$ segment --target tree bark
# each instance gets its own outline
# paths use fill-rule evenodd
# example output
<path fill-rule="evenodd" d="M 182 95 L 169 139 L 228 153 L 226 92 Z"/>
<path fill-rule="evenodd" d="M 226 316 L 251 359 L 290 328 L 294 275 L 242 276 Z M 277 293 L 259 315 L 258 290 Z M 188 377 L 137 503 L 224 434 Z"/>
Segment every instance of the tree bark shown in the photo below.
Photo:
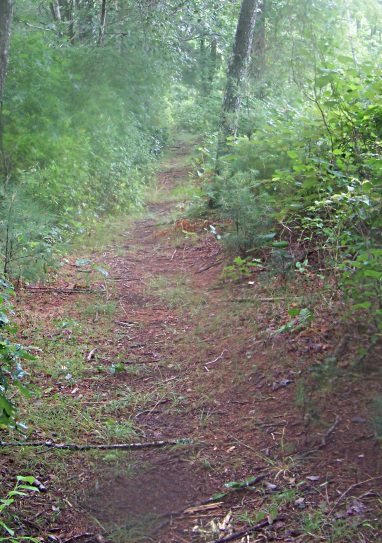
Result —
<path fill-rule="evenodd" d="M 100 23 L 98 41 L 98 45 L 101 46 L 103 45 L 103 42 L 106 25 L 107 7 L 107 0 L 102 0 Z"/>
<path fill-rule="evenodd" d="M 7 184 L 9 172 L 8 162 L 3 145 L 3 134 L 4 130 L 3 121 L 3 95 L 8 63 L 11 26 L 13 14 L 14 0 L 0 0 L 0 147 L 2 166 L 5 184 Z"/>
<path fill-rule="evenodd" d="M 53 17 L 54 21 L 61 21 L 61 12 L 60 5 L 58 0 L 53 0 L 50 5 L 51 12 Z"/>
<path fill-rule="evenodd" d="M 217 160 L 228 151 L 227 138 L 236 136 L 238 117 L 242 99 L 242 91 L 253 42 L 254 31 L 257 15 L 261 12 L 262 0 L 242 0 L 241 8 L 236 31 L 232 55 L 228 65 L 226 86 L 221 115 L 217 156 Z"/>
<path fill-rule="evenodd" d="M 12 0 L 0 0 L 0 105 L 3 100 L 3 92 L 7 71 L 9 48 L 11 25 L 13 13 L 14 1 Z"/>

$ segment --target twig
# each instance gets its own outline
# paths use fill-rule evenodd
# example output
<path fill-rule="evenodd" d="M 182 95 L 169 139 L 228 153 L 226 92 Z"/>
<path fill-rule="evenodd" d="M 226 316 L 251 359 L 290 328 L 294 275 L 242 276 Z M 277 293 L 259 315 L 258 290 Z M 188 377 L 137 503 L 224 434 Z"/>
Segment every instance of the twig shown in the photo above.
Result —
<path fill-rule="evenodd" d="M 89 353 L 86 359 L 87 361 L 91 361 L 92 358 L 95 358 L 95 352 L 97 349 L 98 348 L 93 348 Z"/>
<path fill-rule="evenodd" d="M 216 362 L 223 357 L 223 356 L 226 351 L 226 349 L 224 349 L 222 353 L 215 359 L 211 361 L 206 363 L 205 366 L 211 365 L 212 364 Z"/>
<path fill-rule="evenodd" d="M 258 302 L 256 301 L 263 302 L 283 301 L 287 299 L 284 297 L 278 297 L 258 298 L 255 297 L 251 298 L 232 298 L 226 301 L 233 302 Z M 297 298 L 301 298 L 299 297 L 294 297 Z"/>
<path fill-rule="evenodd" d="M 99 293 L 103 292 L 102 290 L 98 289 L 80 288 L 68 289 L 63 288 L 41 287 L 31 287 L 27 286 L 26 289 L 28 291 L 54 292 L 68 294 L 92 293 Z"/>
<path fill-rule="evenodd" d="M 51 441 L 39 442 L 6 442 L 0 441 L 0 447 L 37 447 L 44 446 L 48 448 L 66 450 L 74 450 L 81 451 L 94 449 L 101 450 L 133 450 L 158 447 L 162 447 L 170 445 L 187 444 L 191 442 L 186 439 L 179 439 L 177 440 L 159 441 L 143 443 L 117 444 L 105 445 L 89 445 L 67 444 L 57 444 Z"/>
<path fill-rule="evenodd" d="M 373 351 L 376 345 L 376 342 L 372 342 L 367 349 L 365 353 L 360 356 L 356 362 L 357 366 L 358 365 L 365 361 L 370 355 Z"/>
<path fill-rule="evenodd" d="M 213 267 L 217 266 L 223 262 L 223 260 L 221 259 L 207 266 L 196 271 L 196 274 L 198 274 L 206 271 Z"/>
<path fill-rule="evenodd" d="M 337 415 L 336 414 L 336 419 L 334 423 L 329 429 L 322 437 L 321 444 L 322 442 L 322 447 L 326 446 L 326 440 L 334 431 L 337 428 L 341 421 L 341 418 Z"/>
<path fill-rule="evenodd" d="M 63 543 L 69 543 L 69 542 L 77 540 L 83 537 L 92 537 L 96 534 L 92 533 L 88 533 L 87 532 L 74 536 L 70 537 L 62 542 Z"/>
<path fill-rule="evenodd" d="M 122 322 L 124 321 L 114 321 L 114 323 L 121 326 L 130 327 L 139 325 L 139 323 L 138 322 L 130 321 Z"/>
<path fill-rule="evenodd" d="M 309 450 L 300 455 L 301 458 L 305 458 L 312 455 L 326 447 L 327 443 L 326 444 L 326 439 L 330 436 L 340 423 L 341 419 L 337 414 L 336 419 L 336 420 L 326 433 L 322 436 L 320 445 L 316 446 L 316 448 Z M 296 451 L 295 455 L 296 454 L 297 454 L 301 451 Z"/>
<path fill-rule="evenodd" d="M 171 262 L 173 260 L 175 255 L 177 251 L 177 249 L 175 249 L 170 260 Z"/>
<path fill-rule="evenodd" d="M 330 510 L 328 514 L 329 515 L 331 515 L 338 505 L 347 494 L 353 489 L 369 482 L 381 479 L 382 475 L 377 477 L 370 478 L 368 479 L 352 485 L 344 492 L 341 495 L 336 501 Z"/>

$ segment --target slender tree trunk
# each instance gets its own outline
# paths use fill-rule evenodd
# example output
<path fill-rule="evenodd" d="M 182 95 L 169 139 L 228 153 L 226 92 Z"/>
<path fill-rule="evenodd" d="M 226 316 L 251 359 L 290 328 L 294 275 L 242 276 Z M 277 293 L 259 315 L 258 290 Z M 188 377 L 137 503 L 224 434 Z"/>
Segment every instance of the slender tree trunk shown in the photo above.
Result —
<path fill-rule="evenodd" d="M 241 8 L 237 26 L 232 55 L 228 65 L 226 87 L 221 113 L 217 159 L 218 159 L 228 151 L 227 138 L 236 136 L 238 116 L 242 99 L 242 91 L 251 52 L 255 25 L 257 15 L 261 10 L 262 0 L 242 0 Z"/>
<path fill-rule="evenodd" d="M 217 68 L 217 41 L 216 37 L 212 37 L 210 47 L 210 60 L 208 68 L 208 75 L 209 93 L 211 92 L 213 84 L 214 78 Z"/>
<path fill-rule="evenodd" d="M 200 38 L 199 46 L 200 68 L 201 92 L 202 96 L 206 96 L 209 94 L 208 77 L 208 61 L 206 45 L 206 40 L 204 36 Z"/>
<path fill-rule="evenodd" d="M 252 50 L 250 66 L 249 70 L 251 77 L 254 81 L 259 81 L 262 77 L 265 67 L 266 33 L 265 35 L 266 4 L 266 0 L 263 0 L 261 7 L 261 12 L 256 20 L 256 24 L 252 46 Z"/>
<path fill-rule="evenodd" d="M 98 41 L 98 45 L 101 46 L 103 45 L 104 36 L 106 24 L 107 8 L 107 0 L 102 0 L 100 23 Z"/>
<path fill-rule="evenodd" d="M 8 61 L 9 50 L 10 34 L 14 3 L 13 0 L 0 0 L 0 104 L 3 100 L 3 90 L 6 77 Z"/>
<path fill-rule="evenodd" d="M 61 10 L 60 5 L 58 0 L 54 0 L 50 3 L 50 7 L 51 11 L 54 21 L 61 21 Z"/>
<path fill-rule="evenodd" d="M 7 72 L 11 26 L 13 14 L 14 2 L 13 0 L 0 0 L 0 148 L 5 182 L 7 181 L 9 172 L 8 169 L 8 165 L 3 145 L 3 94 L 5 81 Z"/>

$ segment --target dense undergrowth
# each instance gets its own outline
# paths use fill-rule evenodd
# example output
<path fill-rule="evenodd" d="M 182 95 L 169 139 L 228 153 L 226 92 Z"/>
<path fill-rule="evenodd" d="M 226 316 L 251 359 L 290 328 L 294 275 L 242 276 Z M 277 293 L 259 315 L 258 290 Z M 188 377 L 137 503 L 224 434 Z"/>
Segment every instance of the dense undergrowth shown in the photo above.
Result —
<path fill-rule="evenodd" d="M 250 138 L 241 137 L 231 143 L 231 153 L 221 159 L 220 175 L 216 176 L 209 170 L 208 157 L 214 158 L 214 139 L 201 150 L 202 164 L 206 169 L 202 195 L 195 198 L 190 207 L 190 214 L 199 214 L 207 198 L 219 216 L 230 221 L 231 226 L 222 236 L 228 245 L 239 252 L 250 266 L 264 258 L 281 273 L 289 269 L 309 273 L 335 276 L 337 285 L 353 302 L 352 308 L 363 319 L 367 319 L 372 343 L 380 337 L 381 321 L 381 182 L 380 140 L 381 136 L 380 71 L 369 64 L 365 64 L 357 71 L 346 66 L 340 69 L 329 65 L 322 69 L 312 85 L 310 100 L 286 104 L 281 112 L 279 103 L 265 100 L 258 102 L 259 125 Z"/>

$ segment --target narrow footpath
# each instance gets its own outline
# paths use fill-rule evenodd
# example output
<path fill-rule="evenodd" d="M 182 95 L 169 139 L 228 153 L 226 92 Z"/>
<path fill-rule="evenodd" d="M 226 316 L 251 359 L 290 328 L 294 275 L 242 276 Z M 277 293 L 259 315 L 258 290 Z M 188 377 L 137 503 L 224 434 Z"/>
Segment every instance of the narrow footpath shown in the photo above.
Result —
<path fill-rule="evenodd" d="M 47 352 L 55 343 L 57 365 L 39 385 L 46 399 L 38 401 L 39 412 L 46 411 L 46 429 L 35 427 L 28 440 L 53 439 L 58 443 L 107 444 L 152 443 L 152 447 L 133 450 L 52 451 L 29 458 L 23 466 L 44 482 L 49 492 L 33 503 L 31 535 L 62 543 L 119 542 L 190 543 L 236 541 L 251 543 L 259 541 L 359 541 L 352 535 L 371 522 L 374 528 L 364 528 L 364 541 L 379 541 L 376 524 L 381 473 L 381 449 L 366 418 L 369 398 L 380 391 L 373 366 L 363 382 L 341 376 L 322 387 L 311 378 L 313 368 L 334 351 L 339 340 L 325 322 L 318 319 L 310 329 L 294 334 L 275 333 L 288 317 L 288 307 L 300 299 L 298 293 L 256 269 L 248 276 L 233 277 L 223 271 L 234 259 L 215 236 L 220 227 L 203 218 L 185 219 L 182 212 L 193 170 L 189 165 L 190 146 L 179 144 L 162 166 L 143 215 L 111 230 L 104 251 L 99 250 L 100 239 L 88 239 L 93 249 L 84 248 L 81 262 L 72 259 L 66 263 L 66 283 L 48 296 L 45 291 L 24 293 L 24 306 L 21 319 L 26 337 L 36 314 L 50 315 L 39 340 Z M 55 494 L 61 500 L 53 520 L 47 505 Z M 108 270 L 108 278 L 94 277 L 93 261 Z M 87 272 L 90 278 L 83 294 L 76 288 Z M 60 430 L 59 413 L 68 418 Z M 96 301 L 94 291 L 101 291 L 102 303 Z M 44 373 L 36 367 L 35 379 Z"/>

